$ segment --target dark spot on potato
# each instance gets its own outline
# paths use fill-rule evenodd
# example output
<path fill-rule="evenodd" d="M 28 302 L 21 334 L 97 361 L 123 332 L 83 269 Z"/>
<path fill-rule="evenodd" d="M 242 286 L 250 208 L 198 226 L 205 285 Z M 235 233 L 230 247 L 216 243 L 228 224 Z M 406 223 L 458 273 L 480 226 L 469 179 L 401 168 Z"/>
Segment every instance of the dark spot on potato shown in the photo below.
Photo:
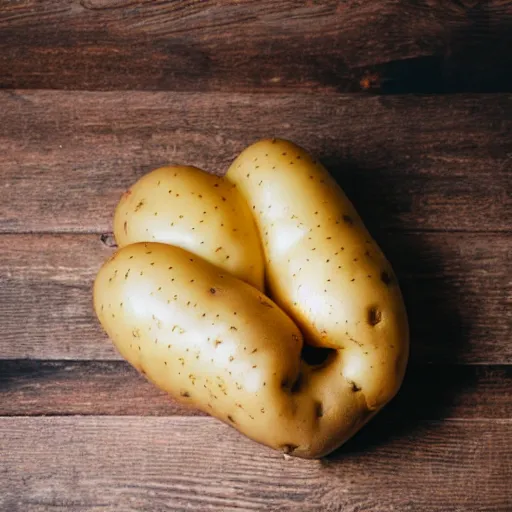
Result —
<path fill-rule="evenodd" d="M 127 221 L 125 221 L 123 227 L 124 227 L 124 231 L 126 235 L 127 233 Z"/>
<path fill-rule="evenodd" d="M 323 409 L 323 405 L 321 402 L 317 402 L 315 405 L 315 413 L 316 417 L 320 418 L 323 417 L 324 412 Z"/>
<path fill-rule="evenodd" d="M 387 286 L 389 286 L 391 284 L 392 280 L 388 272 L 384 271 L 381 274 L 381 281 Z"/>
<path fill-rule="evenodd" d="M 144 200 L 141 200 L 136 206 L 134 211 L 136 212 L 140 210 L 144 205 L 145 204 Z"/>
<path fill-rule="evenodd" d="M 235 424 L 236 422 L 232 416 L 230 415 L 227 416 L 227 417 L 230 422 Z"/>
<path fill-rule="evenodd" d="M 361 391 L 361 387 L 358 386 L 354 381 L 348 380 L 349 383 L 353 392 L 357 392 Z"/>
<path fill-rule="evenodd" d="M 368 315 L 367 320 L 370 325 L 373 326 L 377 325 L 381 321 L 382 317 L 382 314 L 380 310 L 376 307 L 370 307 L 368 311 Z"/>
<path fill-rule="evenodd" d="M 181 391 L 180 394 L 181 397 L 189 398 L 190 396 L 189 392 L 187 391 Z"/>

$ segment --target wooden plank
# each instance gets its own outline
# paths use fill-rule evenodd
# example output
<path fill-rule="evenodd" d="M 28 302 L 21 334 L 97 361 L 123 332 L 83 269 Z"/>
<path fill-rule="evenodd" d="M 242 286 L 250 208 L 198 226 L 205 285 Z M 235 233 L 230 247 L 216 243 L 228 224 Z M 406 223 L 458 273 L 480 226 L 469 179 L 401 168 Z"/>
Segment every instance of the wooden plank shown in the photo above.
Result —
<path fill-rule="evenodd" d="M 5 360 L 0 360 L 0 416 L 82 415 L 194 416 L 203 414 L 191 408 L 173 401 L 170 397 L 156 388 L 125 362 Z M 425 365 L 411 364 L 400 393 L 383 414 L 394 421 L 453 419 L 512 418 L 512 366 L 454 365 Z"/>
<path fill-rule="evenodd" d="M 0 1 L 0 87 L 107 90 L 120 89 L 223 91 L 281 91 L 290 89 L 347 92 L 368 89 L 386 93 L 403 92 L 512 91 L 510 44 L 511 4 L 509 0 L 491 0 L 484 2 L 445 0 L 418 2 L 411 0 L 338 1 L 258 0 L 199 2 L 193 0 L 148 2 L 129 0 L 55 0 L 50 3 L 36 0 Z"/>
<path fill-rule="evenodd" d="M 371 228 L 403 230 L 510 230 L 512 215 L 512 197 L 509 193 L 512 146 L 512 97 L 507 95 L 415 97 L 394 97 L 294 95 L 247 95 L 225 94 L 38 92 L 0 92 L 0 153 L 2 205 L 0 212 L 0 232 L 55 231 L 101 232 L 110 230 L 113 210 L 122 192 L 144 173 L 169 161 L 193 164 L 214 172 L 224 172 L 237 153 L 256 139 L 274 135 L 289 138 L 305 146 L 318 156 L 338 179 Z"/>
<path fill-rule="evenodd" d="M 199 510 L 265 510 L 321 512 L 375 510 L 384 511 L 461 511 L 509 512 L 512 504 L 511 480 L 512 476 L 512 424 L 510 420 L 422 422 L 411 428 L 400 428 L 395 424 L 376 420 L 365 428 L 354 440 L 332 456 L 322 461 L 288 459 L 245 438 L 229 427 L 209 418 L 70 417 L 34 418 L 0 418 L 0 467 L 3 476 L 0 482 L 0 507 L 13 512 L 33 512 L 56 508 L 75 511 L 94 510 L 108 511 Z"/>
<path fill-rule="evenodd" d="M 411 359 L 418 362 L 449 363 L 480 363 L 495 364 L 512 363 L 512 349 L 510 342 L 512 325 L 510 265 L 511 233 L 420 233 L 381 233 L 379 241 L 398 274 L 410 317 L 412 348 Z M 0 338 L 0 358 L 71 359 L 115 359 L 119 357 L 99 326 L 92 309 L 92 283 L 97 270 L 114 249 L 108 246 L 110 238 L 104 244 L 99 235 L 42 234 L 38 235 L 0 235 L 0 329 L 3 334 Z"/>

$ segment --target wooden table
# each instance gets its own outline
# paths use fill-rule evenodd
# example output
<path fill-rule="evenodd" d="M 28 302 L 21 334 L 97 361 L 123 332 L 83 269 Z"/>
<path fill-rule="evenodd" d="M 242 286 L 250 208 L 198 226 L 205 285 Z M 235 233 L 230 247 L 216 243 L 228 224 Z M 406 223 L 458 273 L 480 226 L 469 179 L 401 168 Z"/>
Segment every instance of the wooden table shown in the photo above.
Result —
<path fill-rule="evenodd" d="M 10 512 L 61 510 L 83 511 L 240 510 L 304 511 L 512 511 L 512 228 L 512 1 L 377 0 L 373 1 L 221 0 L 214 1 L 62 0 L 0 0 L 0 459 L 0 510 Z M 342 449 L 321 461 L 292 460 L 251 442 L 227 426 L 170 401 L 122 361 L 98 326 L 91 307 L 91 283 L 101 263 L 113 250 L 111 213 L 122 191 L 144 173 L 167 162 L 184 162 L 221 174 L 240 149 L 262 136 L 286 136 L 313 151 L 335 174 L 393 263 L 403 288 L 411 321 L 412 355 L 404 387 L 393 403 Z"/>

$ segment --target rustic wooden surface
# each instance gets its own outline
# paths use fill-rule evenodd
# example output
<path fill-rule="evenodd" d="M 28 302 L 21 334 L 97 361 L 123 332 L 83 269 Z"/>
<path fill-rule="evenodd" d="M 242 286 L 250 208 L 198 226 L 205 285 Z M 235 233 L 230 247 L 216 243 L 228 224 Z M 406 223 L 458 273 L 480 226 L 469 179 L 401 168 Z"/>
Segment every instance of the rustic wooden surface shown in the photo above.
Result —
<path fill-rule="evenodd" d="M 398 511 L 512 511 L 512 52 L 512 0 L 435 0 L 282 0 L 151 1 L 137 0 L 0 0 L 0 269 L 0 510 L 10 512 L 69 511 L 253 510 L 325 512 Z M 221 174 L 242 147 L 262 136 L 284 136 L 305 145 L 328 166 L 355 204 L 398 273 L 411 321 L 411 361 L 402 390 L 394 401 L 343 448 L 321 461 L 292 460 L 253 443 L 225 425 L 170 400 L 121 360 L 94 319 L 90 285 L 102 261 L 114 251 L 110 217 L 121 192 L 143 173 L 168 162 L 184 162 Z"/>
<path fill-rule="evenodd" d="M 336 176 L 371 227 L 418 230 L 506 231 L 510 230 L 512 198 L 507 188 L 512 150 L 512 95 L 469 95 L 433 97 L 338 95 L 334 96 L 296 94 L 292 95 L 156 93 L 128 92 L 124 93 L 40 92 L 5 92 L 0 94 L 2 152 L 0 162 L 5 180 L 1 191 L 5 199 L 0 216 L 0 230 L 4 232 L 53 231 L 103 232 L 111 229 L 112 209 L 124 189 L 145 172 L 170 161 L 183 162 L 220 174 L 246 145 L 265 136 L 288 137 L 312 150 Z M 20 155 L 23 155 L 23 172 L 20 176 Z"/>
<path fill-rule="evenodd" d="M 504 499 L 510 492 L 512 446 L 510 442 L 510 420 L 421 422 L 413 431 L 401 431 L 393 423 L 375 422 L 334 455 L 321 461 L 285 460 L 283 456 L 259 446 L 211 418 L 86 417 L 26 418 L 0 418 L 0 448 L 5 471 L 0 484 L 0 505 L 10 511 L 61 509 L 114 511 L 195 510 L 268 510 L 299 510 L 319 512 L 375 510 L 470 510 L 474 511 L 509 510 L 511 502 Z"/>
<path fill-rule="evenodd" d="M 15 0 L 0 0 L 0 87 L 104 90 L 119 89 L 219 91 L 288 91 L 292 89 L 327 92 L 352 92 L 364 89 L 386 93 L 408 92 L 503 92 L 512 90 L 512 53 L 512 13 L 510 0 L 298 0 L 192 0 L 170 1 L 119 0 Z"/>

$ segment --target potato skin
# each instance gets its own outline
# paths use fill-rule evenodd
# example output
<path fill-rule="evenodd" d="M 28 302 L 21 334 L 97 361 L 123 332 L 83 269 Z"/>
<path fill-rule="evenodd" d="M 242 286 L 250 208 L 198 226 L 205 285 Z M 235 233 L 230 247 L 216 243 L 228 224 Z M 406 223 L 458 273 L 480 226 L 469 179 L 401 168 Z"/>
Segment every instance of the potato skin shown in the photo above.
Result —
<path fill-rule="evenodd" d="M 268 139 L 256 143 L 244 150 L 229 168 L 227 175 L 245 197 L 255 217 L 264 248 L 269 292 L 274 301 L 288 313 L 301 329 L 310 344 L 342 351 L 339 370 L 365 398 L 369 410 L 378 410 L 395 395 L 403 379 L 408 355 L 409 339 L 407 317 L 399 286 L 389 263 L 369 233 L 348 198 L 322 165 L 296 144 L 281 139 Z"/>
<path fill-rule="evenodd" d="M 145 175 L 123 195 L 116 209 L 114 219 L 114 236 L 119 247 L 139 242 L 161 242 L 184 248 L 206 259 L 259 289 L 263 290 L 264 267 L 261 244 L 251 212 L 233 184 L 228 179 L 210 174 L 192 166 L 170 166 L 157 169 Z"/>

